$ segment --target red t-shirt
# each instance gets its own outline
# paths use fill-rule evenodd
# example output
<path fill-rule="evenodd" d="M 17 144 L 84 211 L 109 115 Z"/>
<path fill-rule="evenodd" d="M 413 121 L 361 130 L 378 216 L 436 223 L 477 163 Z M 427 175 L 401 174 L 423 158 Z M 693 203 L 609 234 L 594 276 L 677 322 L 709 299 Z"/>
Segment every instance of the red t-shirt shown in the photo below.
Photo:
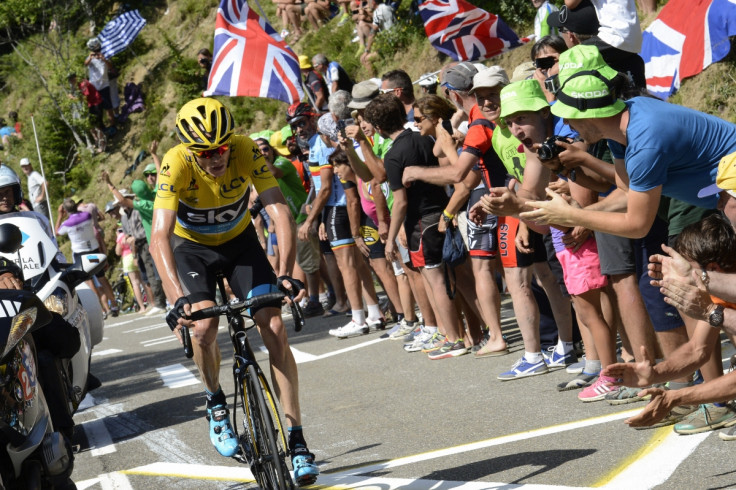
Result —
<path fill-rule="evenodd" d="M 506 170 L 492 146 L 493 124 L 489 122 L 480 123 L 485 120 L 477 104 L 470 110 L 468 121 L 469 124 L 462 151 L 470 153 L 480 159 L 475 169 L 480 171 L 486 187 L 500 187 L 505 185 L 506 175 Z"/>
<path fill-rule="evenodd" d="M 102 98 L 100 94 L 94 86 L 87 80 L 82 80 L 84 81 L 79 82 L 79 88 L 83 95 L 85 95 L 88 107 L 93 107 L 102 103 Z"/>

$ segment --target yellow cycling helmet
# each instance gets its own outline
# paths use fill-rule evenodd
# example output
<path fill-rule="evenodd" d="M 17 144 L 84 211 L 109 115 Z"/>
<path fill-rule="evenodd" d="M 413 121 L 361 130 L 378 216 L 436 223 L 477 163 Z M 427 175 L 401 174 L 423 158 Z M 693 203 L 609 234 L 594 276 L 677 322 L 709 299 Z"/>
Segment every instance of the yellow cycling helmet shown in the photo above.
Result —
<path fill-rule="evenodd" d="M 234 122 L 230 112 L 220 101 L 210 98 L 198 98 L 187 103 L 182 107 L 177 115 L 176 130 L 179 140 L 188 148 L 195 151 L 201 151 L 213 149 L 227 144 L 234 132 Z"/>

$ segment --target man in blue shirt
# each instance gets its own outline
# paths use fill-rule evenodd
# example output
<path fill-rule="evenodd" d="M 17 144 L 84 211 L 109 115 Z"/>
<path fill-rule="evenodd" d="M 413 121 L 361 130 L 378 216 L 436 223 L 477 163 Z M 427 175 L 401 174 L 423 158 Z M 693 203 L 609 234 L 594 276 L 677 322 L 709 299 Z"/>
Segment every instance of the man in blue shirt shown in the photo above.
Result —
<path fill-rule="evenodd" d="M 598 231 L 634 238 L 645 237 L 654 222 L 661 196 L 666 195 L 701 207 L 716 208 L 716 197 L 698 198 L 698 190 L 714 182 L 719 160 L 724 156 L 736 151 L 736 125 L 703 113 L 648 97 L 635 97 L 625 102 L 617 98 L 623 77 L 603 62 L 597 47 L 579 45 L 560 55 L 560 90 L 556 93 L 558 101 L 552 108 L 553 113 L 569 122 L 588 145 L 607 138 L 615 160 L 617 188 L 605 199 L 584 209 L 574 208 L 558 195 L 551 193 L 552 201 L 527 203 L 538 210 L 521 214 L 523 218 L 542 224 L 552 223 L 568 226 L 580 225 Z"/>

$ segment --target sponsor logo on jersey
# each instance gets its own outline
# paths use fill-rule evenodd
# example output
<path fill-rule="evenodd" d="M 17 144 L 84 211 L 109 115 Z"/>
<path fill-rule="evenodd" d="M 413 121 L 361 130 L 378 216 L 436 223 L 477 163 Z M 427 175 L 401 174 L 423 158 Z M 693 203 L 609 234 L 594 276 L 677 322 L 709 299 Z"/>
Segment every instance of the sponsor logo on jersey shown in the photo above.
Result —
<path fill-rule="evenodd" d="M 265 164 L 258 168 L 253 171 L 253 176 L 257 178 L 267 178 L 271 176 L 271 173 L 266 164 Z"/>
<path fill-rule="evenodd" d="M 163 165 L 160 171 L 160 175 L 170 177 L 170 167 L 168 163 Z"/>
<path fill-rule="evenodd" d="M 247 205 L 249 192 L 245 192 L 241 198 L 236 201 L 226 205 L 213 208 L 199 209 L 192 207 L 181 201 L 177 211 L 177 216 L 184 226 L 196 230 L 200 227 L 208 225 L 218 225 L 232 223 L 240 221 L 244 216 L 247 210 Z"/>
<path fill-rule="evenodd" d="M 232 199 L 238 197 L 247 187 L 248 180 L 245 177 L 239 176 L 234 178 L 228 183 L 221 185 L 219 191 L 221 197 L 228 199 Z"/>
<path fill-rule="evenodd" d="M 174 187 L 173 185 L 166 183 L 160 183 L 158 187 L 159 191 L 169 192 L 173 193 L 175 192 Z"/>
<path fill-rule="evenodd" d="M 198 190 L 199 188 L 199 187 L 196 182 L 196 178 L 192 178 L 186 190 L 189 191 Z"/>

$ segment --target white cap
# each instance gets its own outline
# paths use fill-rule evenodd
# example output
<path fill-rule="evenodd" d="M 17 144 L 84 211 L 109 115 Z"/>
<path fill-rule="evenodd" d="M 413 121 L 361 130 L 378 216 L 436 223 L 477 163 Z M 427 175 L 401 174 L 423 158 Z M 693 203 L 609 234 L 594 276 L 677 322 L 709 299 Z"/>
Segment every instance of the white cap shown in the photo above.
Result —
<path fill-rule="evenodd" d="M 20 166 L 26 166 L 26 165 L 30 166 L 31 164 L 30 160 L 27 158 L 22 158 L 20 161 Z"/>

